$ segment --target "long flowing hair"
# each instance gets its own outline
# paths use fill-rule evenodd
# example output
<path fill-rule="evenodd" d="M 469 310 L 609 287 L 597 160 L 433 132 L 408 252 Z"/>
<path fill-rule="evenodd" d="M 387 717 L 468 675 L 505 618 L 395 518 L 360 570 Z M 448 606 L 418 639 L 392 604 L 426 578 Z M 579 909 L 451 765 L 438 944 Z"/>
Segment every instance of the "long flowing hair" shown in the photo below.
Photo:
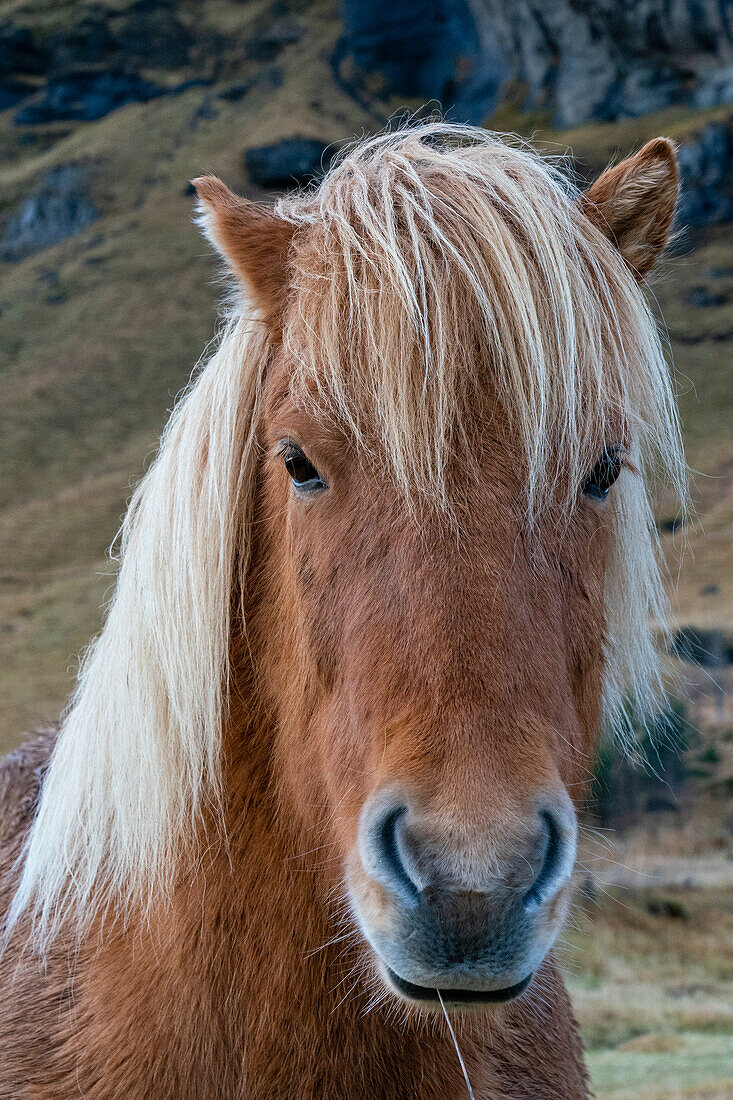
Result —
<path fill-rule="evenodd" d="M 650 623 L 662 628 L 668 615 L 647 483 L 661 473 L 684 500 L 685 470 L 671 378 L 648 301 L 616 251 L 580 211 L 577 190 L 565 173 L 526 147 L 473 128 L 434 123 L 369 139 L 343 154 L 316 190 L 281 200 L 275 211 L 318 245 L 292 254 L 294 307 L 283 338 L 293 366 L 293 392 L 346 425 L 356 443 L 400 487 L 410 509 L 418 500 L 449 512 L 451 456 L 473 450 L 477 407 L 489 386 L 510 419 L 526 463 L 526 522 L 533 525 L 550 496 L 571 508 L 591 456 L 622 427 L 628 434 L 634 472 L 620 477 L 609 512 L 613 541 L 606 582 L 605 721 L 623 737 L 629 737 L 628 699 L 640 715 L 655 710 L 662 696 L 661 664 Z M 226 719 L 232 596 L 246 578 L 264 380 L 273 350 L 267 330 L 244 300 L 226 326 L 217 348 L 178 404 L 164 433 L 158 457 L 133 497 L 123 528 L 121 567 L 105 627 L 87 653 L 46 774 L 7 928 L 30 910 L 37 943 L 44 948 L 70 916 L 81 934 L 100 912 L 124 913 L 169 893 L 203 815 L 222 806 L 221 732 Z"/>

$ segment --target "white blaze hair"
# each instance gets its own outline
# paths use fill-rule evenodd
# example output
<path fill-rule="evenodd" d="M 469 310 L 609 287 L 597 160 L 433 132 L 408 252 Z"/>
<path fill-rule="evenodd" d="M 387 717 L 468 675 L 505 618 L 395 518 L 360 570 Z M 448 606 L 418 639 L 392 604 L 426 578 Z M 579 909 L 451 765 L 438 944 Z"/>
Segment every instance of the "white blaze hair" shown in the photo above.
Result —
<path fill-rule="evenodd" d="M 293 271 L 298 302 L 284 340 L 295 362 L 294 389 L 340 420 L 403 489 L 408 507 L 417 499 L 449 508 L 446 470 L 454 452 L 469 449 L 471 410 L 490 382 L 513 422 L 526 459 L 528 523 L 540 511 L 543 495 L 564 492 L 567 510 L 610 425 L 626 424 L 632 435 L 632 460 L 643 476 L 623 473 L 607 506 L 614 542 L 607 575 L 606 720 L 623 735 L 627 732 L 626 699 L 632 697 L 641 713 L 655 710 L 662 696 L 660 665 L 649 622 L 665 623 L 667 606 L 657 560 L 656 539 L 644 474 L 659 466 L 684 499 L 684 465 L 672 388 L 653 317 L 638 286 L 611 245 L 581 214 L 573 184 L 538 156 L 473 128 L 431 124 L 365 141 L 340 159 L 316 192 L 280 201 L 277 212 L 320 241 L 321 269 Z M 124 913 L 170 890 L 205 809 L 221 798 L 221 737 L 226 712 L 231 603 L 237 565 L 246 568 L 263 381 L 271 350 L 263 325 L 242 316 L 229 323 L 217 350 L 172 414 L 157 460 L 137 490 L 123 527 L 122 564 L 106 625 L 87 655 L 46 776 L 8 925 L 30 910 L 38 944 L 46 946 L 69 916 L 83 933 L 99 912 Z M 487 355 L 475 355 L 477 333 Z M 552 465 L 560 455 L 563 478 Z"/>

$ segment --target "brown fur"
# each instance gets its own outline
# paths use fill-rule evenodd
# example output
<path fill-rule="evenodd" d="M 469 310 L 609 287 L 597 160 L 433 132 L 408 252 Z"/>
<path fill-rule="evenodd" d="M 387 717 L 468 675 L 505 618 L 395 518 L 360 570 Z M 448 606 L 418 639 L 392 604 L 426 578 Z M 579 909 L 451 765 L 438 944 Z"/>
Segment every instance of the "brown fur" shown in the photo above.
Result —
<path fill-rule="evenodd" d="M 462 1097 L 465 1093 L 454 1050 L 444 1030 L 413 1016 L 399 1027 L 384 1006 L 364 1016 L 365 991 L 350 992 L 363 948 L 318 948 L 340 934 L 328 905 L 360 806 L 378 775 L 410 774 L 475 820 L 477 799 L 491 786 L 496 829 L 522 790 L 533 790 L 539 775 L 559 776 L 572 792 L 581 792 L 598 709 L 603 522 L 589 507 L 559 553 L 535 553 L 512 536 L 519 485 L 504 446 L 467 502 L 462 524 L 466 554 L 461 566 L 435 577 L 423 562 L 461 550 L 442 529 L 419 531 L 401 516 L 397 497 L 370 501 L 370 486 L 335 438 L 326 439 L 282 396 L 285 362 L 272 378 L 271 438 L 295 432 L 353 503 L 304 520 L 287 515 L 287 483 L 278 464 L 268 461 L 256 515 L 261 526 L 248 643 L 265 675 L 256 719 L 252 717 L 250 676 L 241 674 L 234 694 L 249 701 L 232 719 L 228 734 L 229 848 L 209 855 L 195 877 L 185 877 L 171 910 L 158 913 L 151 927 L 115 933 L 101 949 L 91 939 L 74 959 L 59 944 L 44 973 L 27 953 L 13 979 L 20 949 L 11 947 L 3 960 L 0 1050 L 11 1052 L 0 1072 L 3 1098 L 95 1097 L 323 1097 Z M 577 1100 L 586 1094 L 578 1040 L 561 981 L 550 962 L 523 1000 L 457 1026 L 476 1096 Z M 29 822 L 46 740 L 18 763 L 8 761 L 10 804 L 20 800 L 27 809 L 3 842 L 2 866 L 11 867 Z M 336 652 L 352 666 L 355 714 L 336 714 L 325 688 L 332 681 Z M 288 522 L 297 568 L 290 570 L 282 523 Z M 376 743 L 362 732 L 372 726 L 391 731 Z M 307 668 L 293 668 L 293 652 L 306 653 Z M 14 876 L 6 876 L 1 906 L 8 903 Z M 235 668 L 248 668 L 246 653 L 236 652 Z M 444 727 L 455 732 L 451 745 L 437 736 Z M 335 834 L 329 836 L 328 819 L 338 806 Z M 538 630 L 553 643 L 537 645 Z M 491 534 L 480 518 L 492 514 Z M 394 618 L 395 601 L 407 614 Z"/>
<path fill-rule="evenodd" d="M 669 139 L 657 138 L 647 143 L 638 153 L 603 173 L 583 196 L 583 208 L 592 221 L 614 242 L 631 269 L 640 280 L 647 275 L 667 241 L 678 195 L 679 174 L 674 145 Z"/>
<path fill-rule="evenodd" d="M 328 854 L 303 858 L 310 834 L 277 825 L 277 799 L 258 775 L 267 771 L 266 751 L 261 759 L 241 756 L 241 730 L 236 771 L 242 786 L 231 812 L 232 843 L 229 856 L 219 851 L 192 881 L 183 883 L 172 908 L 158 915 L 150 928 L 115 933 L 101 949 L 90 939 L 75 958 L 60 944 L 44 967 L 14 946 L 2 958 L 0 996 L 0 1094 L 6 1100 L 65 1100 L 76 1095 L 102 1100 L 142 1100 L 163 1095 L 168 1100 L 287 1097 L 299 1100 L 349 1100 L 360 1095 L 375 1100 L 463 1098 L 466 1091 L 452 1044 L 443 1029 L 415 1016 L 400 1026 L 383 1006 L 364 1016 L 365 996 L 344 997 L 353 980 L 339 944 L 306 958 L 336 934 L 323 899 L 329 888 L 319 867 L 329 865 Z M 489 1018 L 455 1022 L 476 1097 L 504 1100 L 576 1100 L 587 1095 L 578 1039 L 566 993 L 552 963 L 548 962 L 536 988 L 519 1003 L 496 1009 Z M 3 865 L 15 858 L 30 822 L 38 779 L 52 742 L 46 736 L 6 761 L 1 771 L 6 805 L 23 807 L 0 849 Z M 5 907 L 12 885 L 6 875 L 0 898 Z"/>
<path fill-rule="evenodd" d="M 44 965 L 27 946 L 28 924 L 24 917 L 0 961 L 0 1096 L 6 1100 L 244 1098 L 459 1100 L 467 1091 L 445 1024 L 383 999 L 368 1011 L 369 997 L 382 989 L 370 952 L 339 905 L 345 865 L 352 863 L 359 812 L 370 792 L 396 778 L 463 834 L 469 847 L 495 846 L 541 786 L 564 786 L 577 803 L 585 791 L 597 736 L 603 675 L 604 579 L 609 533 L 602 509 L 583 499 L 570 518 L 550 502 L 539 526 L 526 530 L 520 452 L 499 401 L 490 392 L 467 434 L 482 440 L 475 457 L 481 476 L 468 478 L 459 457 L 448 472 L 453 506 L 452 523 L 430 510 L 412 515 L 396 487 L 376 477 L 344 431 L 294 400 L 290 384 L 294 368 L 286 346 L 278 348 L 267 378 L 253 519 L 256 534 L 231 637 L 231 705 L 224 732 L 225 835 L 213 819 L 197 862 L 182 867 L 172 902 L 156 904 L 147 922 L 134 913 L 92 933 L 73 951 L 68 931 L 55 942 Z M 577 1030 L 561 978 L 549 958 L 520 1000 L 454 1021 L 474 1092 L 487 1100 L 580 1100 L 588 1095 Z M 247 212 L 208 180 L 199 186 L 219 217 L 221 243 L 277 331 L 286 302 L 285 325 L 294 326 L 298 308 L 283 281 L 285 251 L 292 247 L 302 268 L 317 271 L 317 255 L 283 233 L 270 234 L 264 215 L 254 227 Z M 52 735 L 45 735 L 7 759 L 0 771 L 0 912 L 6 912 L 17 883 L 17 862 L 28 832 Z M 328 496 L 308 502 L 294 500 L 277 448 L 283 438 L 296 439 L 331 486 Z M 592 201 L 611 223 L 616 182 L 596 187 Z M 643 239 L 646 258 L 667 230 Z M 273 280 L 273 238 L 281 281 Z M 647 261 L 629 252 L 638 270 Z M 247 630 L 238 619 L 241 596 Z"/>
<path fill-rule="evenodd" d="M 216 212 L 210 232 L 216 246 L 227 259 L 236 276 L 250 287 L 258 308 L 271 326 L 276 328 L 284 306 L 287 256 L 291 243 L 293 229 L 283 221 L 273 218 L 268 210 L 234 194 L 218 178 L 207 176 L 193 180 L 199 197 Z"/>

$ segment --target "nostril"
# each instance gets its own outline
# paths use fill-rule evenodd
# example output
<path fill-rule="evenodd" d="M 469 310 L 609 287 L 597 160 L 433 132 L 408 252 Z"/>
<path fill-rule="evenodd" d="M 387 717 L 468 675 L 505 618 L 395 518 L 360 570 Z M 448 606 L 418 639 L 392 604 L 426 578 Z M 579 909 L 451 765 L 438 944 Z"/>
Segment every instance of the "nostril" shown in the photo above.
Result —
<path fill-rule="evenodd" d="M 566 862 L 565 857 L 563 836 L 556 818 L 550 811 L 542 811 L 540 815 L 546 826 L 546 844 L 543 861 L 538 875 L 529 891 L 525 894 L 524 903 L 526 907 L 540 905 L 552 891 L 559 877 L 559 873 Z"/>
<path fill-rule="evenodd" d="M 419 896 L 418 888 L 409 875 L 400 851 L 399 834 L 400 823 L 407 812 L 407 807 L 399 806 L 376 814 L 369 824 L 360 846 L 363 863 L 366 871 L 409 904 L 415 904 Z"/>

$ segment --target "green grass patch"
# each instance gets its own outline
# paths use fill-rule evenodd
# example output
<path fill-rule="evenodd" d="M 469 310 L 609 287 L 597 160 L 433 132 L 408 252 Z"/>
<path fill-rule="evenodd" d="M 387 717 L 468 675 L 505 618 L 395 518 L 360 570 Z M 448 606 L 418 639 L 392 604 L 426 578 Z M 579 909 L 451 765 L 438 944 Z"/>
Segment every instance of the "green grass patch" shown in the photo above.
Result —
<path fill-rule="evenodd" d="M 672 1100 L 710 1095 L 730 1096 L 726 1089 L 733 1089 L 733 1044 L 730 1036 L 715 1036 L 690 1032 L 682 1036 L 647 1035 L 626 1043 L 619 1050 L 591 1052 L 587 1058 L 596 1096 L 617 1100 Z"/>

